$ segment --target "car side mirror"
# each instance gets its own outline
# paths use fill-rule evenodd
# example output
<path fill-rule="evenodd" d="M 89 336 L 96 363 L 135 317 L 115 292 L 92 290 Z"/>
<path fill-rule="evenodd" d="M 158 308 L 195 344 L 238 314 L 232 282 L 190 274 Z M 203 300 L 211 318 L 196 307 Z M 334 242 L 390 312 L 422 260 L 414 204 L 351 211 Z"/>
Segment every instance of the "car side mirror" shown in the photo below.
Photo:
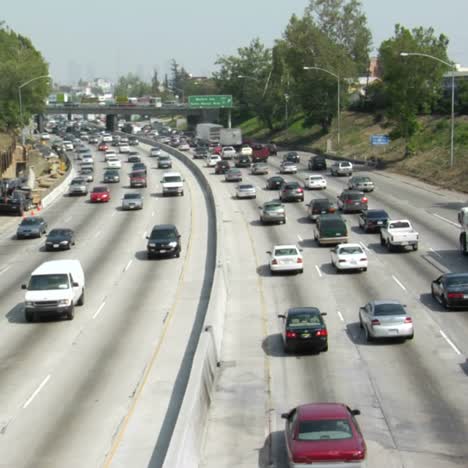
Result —
<path fill-rule="evenodd" d="M 149 236 L 146 236 L 146 239 L 149 239 Z"/>
<path fill-rule="evenodd" d="M 361 413 L 359 409 L 353 409 L 355 410 L 351 410 L 351 414 L 354 416 L 360 415 Z"/>
<path fill-rule="evenodd" d="M 283 314 L 278 314 L 277 317 L 280 318 L 284 319 L 287 317 Z"/>
<path fill-rule="evenodd" d="M 27 289 L 27 285 L 26 284 L 22 284 L 21 287 L 21 289 L 26 290 Z"/>
<path fill-rule="evenodd" d="M 76 288 L 77 287 L 79 287 L 79 283 L 75 282 L 74 283 L 73 281 L 72 286 Z"/>
<path fill-rule="evenodd" d="M 321 315 L 322 316 L 326 316 L 327 314 L 327 312 L 321 312 L 320 316 Z"/>
<path fill-rule="evenodd" d="M 364 311 L 364 313 L 366 309 L 365 308 L 365 307 L 360 307 L 360 311 Z"/>
<path fill-rule="evenodd" d="M 289 419 L 289 413 L 282 413 L 281 416 L 282 419 Z"/>
<path fill-rule="evenodd" d="M 271 255 L 273 253 L 270 251 L 266 251 L 266 253 Z"/>

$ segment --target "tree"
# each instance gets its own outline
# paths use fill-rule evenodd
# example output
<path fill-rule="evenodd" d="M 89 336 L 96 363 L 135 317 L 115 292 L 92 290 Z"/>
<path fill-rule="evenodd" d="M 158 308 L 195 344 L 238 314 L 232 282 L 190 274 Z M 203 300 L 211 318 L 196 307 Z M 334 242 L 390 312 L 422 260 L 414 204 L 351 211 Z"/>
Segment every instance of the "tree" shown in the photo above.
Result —
<path fill-rule="evenodd" d="M 158 77 L 158 72 L 155 68 L 153 71 L 153 74 L 151 82 L 151 92 L 152 96 L 159 96 L 161 93 L 159 87 L 160 89 L 160 83 Z"/>
<path fill-rule="evenodd" d="M 427 113 L 432 110 L 441 97 L 443 76 L 448 67 L 430 58 L 416 56 L 402 57 L 400 52 L 413 52 L 427 54 L 448 62 L 447 52 L 448 40 L 446 36 L 442 34 L 436 37 L 433 28 L 415 28 L 411 31 L 400 25 L 396 25 L 394 36 L 381 44 L 379 54 L 383 72 L 383 80 L 386 97 L 389 106 L 387 110 L 388 115 L 395 124 L 395 130 L 396 136 L 402 136 L 408 140 L 418 129 L 416 117 L 418 113 Z"/>
<path fill-rule="evenodd" d="M 21 122 L 18 95 L 18 86 L 36 77 L 49 75 L 48 66 L 40 52 L 35 49 L 31 41 L 27 38 L 14 32 L 2 23 L 0 24 L 0 128 L 9 131 L 16 129 L 28 122 L 33 114 L 41 112 L 44 107 L 46 98 L 50 89 L 50 82 L 46 79 L 35 80 L 22 88 L 22 107 L 23 118 Z"/>
<path fill-rule="evenodd" d="M 329 40 L 345 49 L 355 63 L 358 74 L 365 74 L 369 65 L 369 55 L 372 39 L 372 35 L 367 24 L 367 17 L 362 11 L 361 2 L 358 0 L 309 0 L 309 4 L 305 12 L 312 17 L 319 30 L 327 36 Z"/>
<path fill-rule="evenodd" d="M 116 85 L 114 89 L 114 95 L 122 97 L 139 97 L 146 96 L 151 94 L 151 86 L 149 83 L 145 82 L 139 77 L 131 72 L 126 75 L 119 78 Z"/>

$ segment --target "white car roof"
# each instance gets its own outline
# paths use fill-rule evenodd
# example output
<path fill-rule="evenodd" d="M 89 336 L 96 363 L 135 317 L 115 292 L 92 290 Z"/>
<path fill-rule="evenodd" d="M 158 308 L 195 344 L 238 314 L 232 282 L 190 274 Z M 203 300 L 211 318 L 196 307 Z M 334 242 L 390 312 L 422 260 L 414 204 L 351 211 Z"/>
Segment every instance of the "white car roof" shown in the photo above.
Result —
<path fill-rule="evenodd" d="M 32 272 L 32 275 L 55 274 L 58 273 L 65 273 L 74 272 L 78 270 L 82 270 L 81 264 L 79 260 L 67 259 L 65 260 L 60 260 L 48 261 L 43 263 Z"/>
<path fill-rule="evenodd" d="M 358 247 L 362 250 L 364 250 L 362 246 L 358 243 L 341 243 L 336 246 L 337 248 L 348 247 Z"/>
<path fill-rule="evenodd" d="M 294 248 L 298 250 L 299 252 L 299 249 L 297 245 L 293 244 L 291 245 L 275 245 L 273 248 L 273 250 L 280 249 L 289 249 Z"/>
<path fill-rule="evenodd" d="M 163 173 L 163 178 L 166 177 L 172 177 L 177 176 L 181 177 L 181 174 L 179 172 L 175 171 L 171 171 Z"/>

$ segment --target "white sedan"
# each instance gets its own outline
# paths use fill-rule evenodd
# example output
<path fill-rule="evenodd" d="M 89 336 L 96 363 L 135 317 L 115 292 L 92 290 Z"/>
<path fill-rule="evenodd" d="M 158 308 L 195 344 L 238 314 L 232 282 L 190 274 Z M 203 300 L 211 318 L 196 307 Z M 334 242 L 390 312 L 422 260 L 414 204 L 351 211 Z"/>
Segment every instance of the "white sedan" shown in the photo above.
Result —
<path fill-rule="evenodd" d="M 117 156 L 115 151 L 113 150 L 107 150 L 104 157 L 105 161 L 106 161 L 110 158 L 116 158 Z"/>
<path fill-rule="evenodd" d="M 236 188 L 236 198 L 240 199 L 241 198 L 256 198 L 256 189 L 254 185 L 250 184 L 238 184 Z"/>
<path fill-rule="evenodd" d="M 235 157 L 237 153 L 236 152 L 235 148 L 231 146 L 226 146 L 222 148 L 221 155 L 222 159 L 231 159 Z"/>
<path fill-rule="evenodd" d="M 107 160 L 107 168 L 111 168 L 120 169 L 121 167 L 121 161 L 116 157 L 108 157 Z"/>
<path fill-rule="evenodd" d="M 272 276 L 277 272 L 287 272 L 291 271 L 299 273 L 303 273 L 304 267 L 303 262 L 303 258 L 301 254 L 301 250 L 295 245 L 278 245 L 273 247 L 272 251 L 267 252 L 271 255 L 270 262 L 270 269 Z"/>
<path fill-rule="evenodd" d="M 319 174 L 310 174 L 305 177 L 304 182 L 304 187 L 308 189 L 326 189 L 327 187 L 327 182 L 325 178 L 321 175 Z"/>
<path fill-rule="evenodd" d="M 368 258 L 366 253 L 360 244 L 353 244 L 350 243 L 346 244 L 339 244 L 331 250 L 331 261 L 332 263 L 338 271 L 345 270 L 353 270 L 366 271 L 368 266 Z"/>
<path fill-rule="evenodd" d="M 219 155 L 213 154 L 211 155 L 209 155 L 206 159 L 206 166 L 209 167 L 215 167 L 217 163 L 217 162 L 221 161 L 221 157 Z"/>
<path fill-rule="evenodd" d="M 296 164 L 290 161 L 283 161 L 280 166 L 280 173 L 285 174 L 293 174 L 297 173 L 297 169 L 298 171 Z"/>
<path fill-rule="evenodd" d="M 189 151 L 190 149 L 190 147 L 188 143 L 186 142 L 182 142 L 181 144 L 180 142 L 178 149 L 181 151 Z"/>
<path fill-rule="evenodd" d="M 128 144 L 124 144 L 124 145 L 119 146 L 119 153 L 124 154 L 128 154 L 130 152 L 130 148 Z"/>

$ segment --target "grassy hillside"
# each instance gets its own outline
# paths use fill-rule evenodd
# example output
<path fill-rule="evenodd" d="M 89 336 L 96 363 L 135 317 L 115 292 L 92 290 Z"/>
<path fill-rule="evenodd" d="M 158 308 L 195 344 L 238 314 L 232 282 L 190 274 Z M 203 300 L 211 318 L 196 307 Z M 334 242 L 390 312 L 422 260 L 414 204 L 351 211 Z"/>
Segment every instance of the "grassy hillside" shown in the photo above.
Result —
<path fill-rule="evenodd" d="M 304 147 L 313 151 L 332 152 L 344 158 L 353 157 L 360 159 L 375 157 L 386 161 L 388 169 L 400 173 L 413 176 L 440 186 L 468 192 L 468 158 L 464 156 L 468 153 L 468 116 L 457 117 L 455 127 L 455 163 L 453 169 L 449 169 L 450 147 L 450 119 L 446 116 L 426 116 L 420 118 L 420 132 L 409 142 L 413 154 L 405 156 L 406 145 L 403 139 L 394 140 L 387 147 L 372 147 L 369 142 L 371 134 L 389 134 L 391 129 L 387 122 L 375 122 L 373 115 L 358 113 L 344 112 L 342 116 L 341 131 L 341 147 L 337 149 L 336 126 L 325 136 L 319 126 L 306 129 L 302 127 L 303 118 L 299 115 L 291 122 L 288 132 L 284 131 L 270 133 L 254 118 L 240 125 L 246 135 L 266 141 L 273 141 L 282 146 Z"/>

